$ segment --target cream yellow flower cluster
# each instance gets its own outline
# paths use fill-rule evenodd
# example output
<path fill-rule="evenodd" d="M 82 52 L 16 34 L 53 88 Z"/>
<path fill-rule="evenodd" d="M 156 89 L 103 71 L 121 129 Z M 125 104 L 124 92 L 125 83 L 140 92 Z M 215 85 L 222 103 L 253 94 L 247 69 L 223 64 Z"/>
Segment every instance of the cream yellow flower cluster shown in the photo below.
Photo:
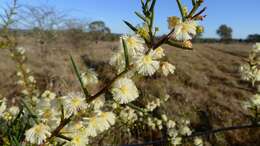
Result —
<path fill-rule="evenodd" d="M 72 115 L 77 116 L 80 112 L 82 115 L 78 117 L 76 121 L 71 121 L 73 122 L 60 131 L 65 134 L 64 135 L 72 138 L 73 139 L 65 144 L 71 146 L 81 146 L 88 144 L 89 140 L 89 137 L 94 137 L 106 130 L 108 130 L 111 126 L 115 124 L 116 120 L 116 115 L 111 112 L 102 112 L 101 109 L 105 103 L 105 99 L 101 96 L 89 104 L 86 103 L 85 99 L 81 93 L 69 93 L 67 96 L 59 97 L 54 93 L 48 90 L 42 94 L 41 98 L 37 100 L 36 106 L 32 108 L 37 112 L 35 112 L 40 121 L 39 125 L 37 123 L 31 128 L 26 131 L 26 139 L 29 143 L 36 144 L 43 144 L 50 135 L 51 131 L 57 128 L 62 121 L 61 120 L 62 113 L 61 110 L 64 110 L 64 114 L 65 118 L 69 118 Z M 6 105 L 4 101 L 0 106 L 0 109 L 6 110 Z M 93 112 L 86 110 L 91 107 L 93 107 Z M 93 117 L 88 117 L 89 113 L 93 113 Z"/>
<path fill-rule="evenodd" d="M 197 32 L 197 28 L 198 26 L 196 22 L 196 21 L 188 19 L 184 21 L 183 22 L 180 18 L 173 16 L 168 18 L 169 29 L 174 29 L 174 31 L 172 35 L 172 38 L 179 41 L 186 41 L 190 40 L 195 36 Z"/>
<path fill-rule="evenodd" d="M 260 43 L 255 43 L 257 44 L 253 45 L 252 51 L 258 53 L 256 52 L 260 52 Z"/>
<path fill-rule="evenodd" d="M 7 101 L 4 99 L 0 101 L 0 117 L 9 122 L 13 120 L 16 116 L 19 118 L 24 117 L 28 118 L 28 123 L 31 127 L 25 130 L 25 139 L 22 140 L 25 145 L 29 144 L 40 145 L 51 145 L 58 144 L 70 146 L 84 146 L 89 144 L 92 138 L 96 137 L 100 134 L 114 126 L 118 127 L 122 125 L 128 127 L 124 129 L 130 133 L 130 126 L 135 126 L 138 124 L 144 124 L 140 126 L 150 127 L 153 130 L 167 130 L 170 142 L 174 145 L 181 144 L 182 140 L 181 136 L 185 136 L 190 135 L 192 131 L 188 127 L 190 123 L 186 120 L 173 121 L 164 114 L 160 115 L 154 115 L 154 110 L 158 108 L 170 98 L 169 94 L 163 98 L 156 98 L 156 100 L 149 102 L 145 105 L 135 105 L 134 101 L 141 95 L 134 81 L 141 78 L 134 78 L 135 75 L 144 76 L 151 76 L 160 71 L 164 76 L 175 73 L 175 66 L 165 60 L 165 50 L 161 47 L 163 44 L 170 43 L 172 37 L 176 43 L 182 42 L 186 48 L 192 46 L 190 41 L 197 33 L 198 26 L 192 13 L 188 17 L 188 9 L 180 4 L 179 5 L 181 11 L 183 11 L 182 18 L 174 17 L 169 18 L 169 27 L 173 30 L 167 35 L 163 39 L 157 40 L 156 35 L 160 28 L 154 27 L 154 12 L 155 0 L 152 1 L 148 0 L 146 2 L 142 1 L 143 14 L 136 13 L 136 15 L 144 21 L 143 24 L 136 27 L 125 21 L 125 22 L 135 33 L 135 35 L 123 35 L 120 39 L 120 43 L 118 49 L 109 62 L 117 71 L 118 75 L 109 83 L 94 94 L 88 91 L 90 86 L 98 83 L 98 74 L 92 69 L 88 69 L 81 74 L 76 65 L 76 64 L 71 56 L 72 65 L 79 80 L 83 92 L 72 92 L 64 95 L 63 92 L 56 94 L 48 90 L 40 92 L 36 85 L 36 81 L 31 72 L 24 64 L 26 60 L 24 48 L 20 47 L 15 48 L 12 52 L 12 58 L 16 61 L 18 68 L 17 76 L 19 77 L 18 84 L 23 87 L 22 94 L 24 98 L 22 100 L 23 111 L 21 113 L 19 107 L 13 106 L 7 108 Z M 258 96 L 253 98 L 251 103 L 258 106 L 259 102 Z M 196 7 L 200 5 L 203 1 L 193 1 L 195 13 Z M 195 139 L 194 144 L 201 146 L 201 139 Z M 253 53 L 259 51 L 259 44 L 255 44 Z M 13 127 L 7 130 L 17 129 Z M 120 123 L 117 126 L 116 122 Z M 251 71 L 251 65 L 249 70 Z"/>
<path fill-rule="evenodd" d="M 86 118 L 88 125 L 87 123 L 86 131 L 87 135 L 94 137 L 95 137 L 100 133 L 101 133 L 106 130 L 108 130 L 111 126 L 115 124 L 115 122 L 116 118 L 114 113 L 110 112 L 100 112 L 102 113 L 98 113 L 97 115 L 90 118 Z"/>
<path fill-rule="evenodd" d="M 200 138 L 196 137 L 194 140 L 194 145 L 197 146 L 203 146 L 203 140 Z"/>
<path fill-rule="evenodd" d="M 12 53 L 11 52 L 12 59 L 16 62 L 17 68 L 17 72 L 16 74 L 18 78 L 17 84 L 21 86 L 24 89 L 20 92 L 26 96 L 30 96 L 31 99 L 35 98 L 35 96 L 38 96 L 37 93 L 38 92 L 36 88 L 36 81 L 34 77 L 33 77 L 31 72 L 29 68 L 26 66 L 25 61 L 26 61 L 25 50 L 23 47 L 17 47 L 11 51 Z"/>
<path fill-rule="evenodd" d="M 252 86 L 257 87 L 257 90 L 259 91 L 260 90 L 260 86 L 255 84 L 256 81 L 260 81 L 260 73 L 259 64 L 260 66 L 258 59 L 259 61 L 259 54 L 258 54 L 260 50 L 260 43 L 256 43 L 252 48 L 249 54 L 248 61 L 240 66 L 240 68 L 241 78 L 246 81 L 251 82 Z M 257 92 L 256 94 L 249 98 L 249 100 L 243 102 L 242 105 L 245 109 L 249 111 L 249 113 L 252 117 L 253 118 L 257 120 L 257 115 L 259 114 L 260 100 L 260 94 Z"/>
<path fill-rule="evenodd" d="M 255 110 L 253 109 L 258 108 L 260 107 L 260 95 L 258 94 L 256 94 L 252 96 L 249 100 L 249 101 L 244 102 L 244 108 L 246 109 L 248 109 L 253 110 L 251 109 Z"/>
<path fill-rule="evenodd" d="M 159 59 L 160 59 L 165 56 L 164 50 L 162 47 L 158 47 L 157 49 L 149 51 L 148 55 L 146 52 L 148 52 L 144 46 L 144 42 L 139 36 L 135 35 L 134 36 L 124 35 L 125 36 L 121 37 L 121 41 L 122 43 L 123 39 L 126 43 L 129 59 L 129 63 L 134 66 L 136 71 L 141 75 L 146 76 L 152 76 L 160 67 L 160 63 Z M 121 73 L 125 68 L 125 59 L 123 45 L 124 44 L 120 43 L 120 49 L 113 56 L 110 61 L 110 64 L 116 67 L 118 71 L 118 73 Z M 169 63 L 164 62 L 163 64 L 162 62 L 162 70 L 164 75 L 175 72 L 174 71 L 174 67 Z"/>
<path fill-rule="evenodd" d="M 38 96 L 41 98 L 33 98 L 33 102 L 30 100 L 26 100 L 28 107 L 32 109 L 33 113 L 37 116 L 39 122 L 26 131 L 26 139 L 28 143 L 36 144 L 40 144 L 46 141 L 52 131 L 56 129 L 63 121 L 64 118 L 69 118 L 73 117 L 71 124 L 66 125 L 61 131 L 63 135 L 71 138 L 71 140 L 66 142 L 66 145 L 84 145 L 88 144 L 90 139 L 111 128 L 116 122 L 116 117 L 115 113 L 102 111 L 102 109 L 108 109 L 112 107 L 106 104 L 105 95 L 101 95 L 88 104 L 85 96 L 81 93 L 77 92 L 73 92 L 61 97 L 50 91 L 47 90 Z M 165 50 L 161 47 L 156 48 L 158 49 L 148 51 L 149 49 L 144 47 L 145 45 L 144 41 L 138 36 L 123 35 L 120 40 L 121 48 L 116 55 L 110 60 L 110 64 L 114 65 L 120 73 L 125 70 L 125 55 L 122 42 L 124 40 L 126 44 L 128 52 L 130 65 L 132 70 L 118 78 L 113 82 L 109 88 L 109 90 L 113 97 L 113 101 L 117 104 L 116 109 L 120 121 L 128 125 L 132 125 L 136 122 L 140 122 L 145 123 L 153 129 L 162 130 L 164 122 L 168 122 L 168 118 L 165 114 L 162 119 L 156 118 L 148 118 L 145 112 L 151 112 L 163 102 L 159 99 L 147 104 L 147 105 L 142 112 L 130 107 L 126 108 L 120 107 L 136 100 L 139 96 L 139 92 L 133 80 L 133 75 L 151 76 L 153 75 L 161 68 L 162 73 L 166 76 L 174 73 L 175 67 L 171 64 L 164 61 L 160 61 L 165 55 Z M 87 71 L 80 76 L 86 89 L 90 85 L 97 84 L 98 82 L 97 74 L 91 69 L 87 69 Z M 182 133 L 187 132 L 187 127 L 184 127 Z M 1 109 L 5 109 L 5 104 L 3 104 Z M 35 79 L 31 78 L 32 82 Z M 15 108 L 10 108 L 14 111 Z M 176 137 L 175 140 L 179 140 Z"/>
<path fill-rule="evenodd" d="M 152 111 L 158 107 L 160 107 L 161 103 L 161 100 L 157 98 L 155 101 L 148 102 L 146 106 L 146 110 L 151 112 Z"/>
<path fill-rule="evenodd" d="M 35 100 L 35 106 L 32 107 L 32 110 L 34 110 L 34 112 L 40 120 L 42 122 L 48 125 L 51 129 L 52 130 L 57 127 L 60 121 L 61 114 L 60 109 L 60 105 L 59 100 L 56 94 L 48 90 L 47 90 L 42 93 L 41 98 Z M 30 101 L 28 104 L 30 105 Z"/>
<path fill-rule="evenodd" d="M 136 61 L 136 67 L 139 74 L 146 76 L 150 76 L 154 74 L 159 68 L 160 66 L 160 62 L 158 61 L 157 60 L 158 57 L 155 51 L 152 50 L 152 51 L 147 54 L 138 54 Z"/>
<path fill-rule="evenodd" d="M 83 133 L 79 133 L 75 135 L 74 135 L 72 140 L 71 141 L 66 143 L 65 145 L 68 146 L 87 146 L 85 145 L 89 144 L 89 140 L 87 136 Z"/>
<path fill-rule="evenodd" d="M 196 34 L 197 25 L 195 21 L 191 20 L 188 20 L 183 22 L 181 21 L 176 25 L 174 29 L 175 29 L 173 35 L 174 38 L 179 41 L 184 41 L 191 40 Z"/>
<path fill-rule="evenodd" d="M 7 102 L 6 98 L 4 98 L 0 100 L 0 118 L 2 118 L 7 121 L 9 121 L 13 120 L 20 111 L 19 107 L 15 106 L 11 106 L 9 107 L 7 106 Z"/>
<path fill-rule="evenodd" d="M 138 114 L 137 116 L 136 111 L 131 108 L 128 107 L 122 110 L 121 111 L 119 116 L 122 121 L 126 124 L 133 124 L 137 119 L 138 121 Z"/>
<path fill-rule="evenodd" d="M 161 66 L 162 72 L 164 76 L 168 76 L 170 74 L 174 74 L 176 67 L 168 62 L 164 62 L 160 63 L 163 64 Z"/>
<path fill-rule="evenodd" d="M 90 106 L 94 108 L 92 109 L 96 112 L 102 111 L 101 110 L 101 108 L 104 107 L 105 103 L 105 101 L 106 101 L 104 96 L 101 96 L 95 99 L 95 100 L 91 102 Z"/>
<path fill-rule="evenodd" d="M 118 79 L 113 85 L 111 92 L 113 96 L 114 100 L 121 104 L 125 104 L 134 101 L 139 95 L 138 90 L 135 85 L 133 81 L 131 79 L 125 78 L 120 78 L 122 79 Z"/>
<path fill-rule="evenodd" d="M 144 42 L 142 38 L 137 35 L 129 36 L 131 35 L 123 35 L 120 39 L 120 43 L 119 48 L 115 54 L 114 54 L 110 60 L 110 65 L 115 66 L 119 74 L 120 73 L 125 69 L 125 58 L 123 45 L 123 41 L 125 41 L 127 48 L 129 60 L 129 64 L 130 62 L 131 66 L 134 62 L 137 54 L 144 53 L 145 48 L 144 46 Z"/>
<path fill-rule="evenodd" d="M 38 124 L 33 126 L 33 127 L 26 131 L 25 136 L 26 136 L 26 140 L 34 144 L 38 144 L 39 145 L 43 143 L 47 138 L 48 137 L 51 135 L 50 130 L 50 128 L 46 125 L 42 123 Z"/>
<path fill-rule="evenodd" d="M 85 87 L 89 85 L 93 85 L 98 83 L 98 79 L 97 74 L 93 69 L 87 69 L 87 71 L 81 74 L 81 78 Z"/>
<path fill-rule="evenodd" d="M 188 126 L 190 125 L 190 121 L 184 119 L 180 119 L 180 120 L 176 122 L 171 120 L 168 120 L 166 123 L 168 131 L 168 135 L 170 139 L 171 144 L 175 145 L 179 145 L 182 144 L 182 136 L 187 136 L 191 135 L 192 132 Z"/>
<path fill-rule="evenodd" d="M 260 81 L 260 70 L 258 66 L 259 65 L 260 65 L 258 62 L 259 56 L 257 53 L 260 51 L 260 44 L 258 43 L 256 43 L 252 48 L 249 54 L 248 60 L 249 58 L 249 60 L 250 61 L 245 63 L 240 66 L 240 70 L 241 78 L 246 81 L 250 81 L 254 86 L 254 84 L 256 81 Z"/>
<path fill-rule="evenodd" d="M 68 117 L 72 115 L 72 114 L 76 115 L 81 111 L 85 110 L 88 106 L 88 105 L 85 101 L 85 99 L 82 93 L 72 93 L 68 94 L 69 95 L 63 97 L 63 103 L 66 117 Z"/>

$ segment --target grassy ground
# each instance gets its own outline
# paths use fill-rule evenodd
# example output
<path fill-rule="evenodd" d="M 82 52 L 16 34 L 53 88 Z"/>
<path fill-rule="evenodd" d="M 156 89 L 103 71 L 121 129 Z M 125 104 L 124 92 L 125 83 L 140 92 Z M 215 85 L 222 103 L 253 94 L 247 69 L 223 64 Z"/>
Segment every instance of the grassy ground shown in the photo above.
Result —
<path fill-rule="evenodd" d="M 252 44 L 194 44 L 194 51 L 187 51 L 168 46 L 164 46 L 169 61 L 177 66 L 176 74 L 172 75 L 167 78 L 158 74 L 152 78 L 146 78 L 138 82 L 139 87 L 144 87 L 148 89 L 142 92 L 148 91 L 156 96 L 167 92 L 171 97 L 165 108 L 169 114 L 176 115 L 183 115 L 191 118 L 194 129 L 199 130 L 236 125 L 249 122 L 246 117 L 246 113 L 241 107 L 241 101 L 246 100 L 253 94 L 252 90 L 249 85 L 241 81 L 239 77 L 238 70 L 239 64 L 243 63 L 243 58 L 247 57 L 247 54 Z M 61 42 L 51 45 L 44 49 L 37 47 L 27 40 L 20 40 L 27 48 L 28 64 L 34 73 L 36 78 L 42 89 L 48 88 L 57 92 L 65 93 L 79 89 L 78 83 L 75 79 L 69 59 L 70 54 L 74 57 L 82 70 L 86 64 L 96 69 L 103 81 L 109 80 L 113 76 L 112 69 L 107 63 L 112 53 L 112 50 L 118 46 L 116 42 L 101 42 L 97 44 L 93 42 L 81 48 L 75 49 L 65 42 Z M 253 130 L 247 130 L 228 132 L 209 137 L 209 143 L 216 145 L 260 145 L 259 135 L 260 131 L 255 129 Z M 6 50 L 1 50 L 0 55 L 0 93 L 5 96 L 14 99 L 18 89 L 15 83 L 15 65 L 10 58 Z M 93 94 L 102 84 L 101 82 L 100 85 L 91 89 Z"/>

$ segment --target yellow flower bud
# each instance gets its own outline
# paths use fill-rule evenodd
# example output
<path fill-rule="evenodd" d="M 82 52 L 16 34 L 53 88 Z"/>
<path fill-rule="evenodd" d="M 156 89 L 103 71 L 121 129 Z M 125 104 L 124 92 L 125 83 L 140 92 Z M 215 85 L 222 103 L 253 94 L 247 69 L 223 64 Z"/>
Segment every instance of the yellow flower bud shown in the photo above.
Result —
<path fill-rule="evenodd" d="M 172 17 L 168 17 L 168 27 L 169 29 L 173 29 L 174 27 L 180 23 L 180 18 L 175 16 L 170 16 Z"/>
<path fill-rule="evenodd" d="M 198 34 L 201 33 L 205 32 L 204 31 L 204 27 L 202 26 L 197 26 L 196 31 Z"/>
<path fill-rule="evenodd" d="M 145 38 L 148 38 L 149 37 L 148 28 L 145 26 L 143 27 L 138 28 L 137 34 L 138 33 L 141 37 Z"/>
<path fill-rule="evenodd" d="M 189 48 L 193 48 L 191 47 L 193 46 L 191 41 L 184 41 L 183 43 L 183 47 Z"/>
<path fill-rule="evenodd" d="M 188 10 L 187 6 L 184 6 L 183 9 L 184 15 L 187 16 L 188 14 Z"/>
<path fill-rule="evenodd" d="M 13 120 L 12 119 L 13 117 L 11 113 L 7 112 L 6 112 L 4 113 L 3 114 L 3 119 L 7 121 Z"/>

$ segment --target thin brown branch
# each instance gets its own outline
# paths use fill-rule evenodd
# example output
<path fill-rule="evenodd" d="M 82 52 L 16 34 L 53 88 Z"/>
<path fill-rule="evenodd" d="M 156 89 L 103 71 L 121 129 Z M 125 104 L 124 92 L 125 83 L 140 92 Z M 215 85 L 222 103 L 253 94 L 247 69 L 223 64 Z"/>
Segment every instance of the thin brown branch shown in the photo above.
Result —
<path fill-rule="evenodd" d="M 206 11 L 207 7 L 204 7 L 204 8 L 192 17 L 192 19 L 196 19 L 200 17 L 201 17 L 202 12 L 203 13 Z M 202 17 L 206 17 L 204 16 L 202 16 Z"/>
<path fill-rule="evenodd" d="M 63 135 L 60 135 L 60 131 L 70 122 L 73 115 L 71 116 L 68 118 L 67 118 L 60 122 L 59 126 L 54 130 L 51 132 L 51 136 L 46 139 L 45 143 L 41 144 L 41 146 L 44 146 L 46 142 L 48 142 L 54 137 L 59 137 Z"/>
<path fill-rule="evenodd" d="M 153 45 L 152 49 L 156 49 L 157 48 L 169 40 L 169 39 L 174 32 L 174 29 L 172 29 L 168 34 L 160 39 L 157 43 Z"/>
<path fill-rule="evenodd" d="M 57 137 L 67 140 L 67 141 L 71 141 L 72 139 L 72 138 L 62 135 L 63 134 L 58 134 Z"/>
<path fill-rule="evenodd" d="M 197 10 L 199 8 L 203 1 L 196 1 L 198 2 L 194 2 L 196 3 L 194 4 L 192 9 L 188 15 L 187 18 L 191 18 L 193 15 Z"/>
<path fill-rule="evenodd" d="M 109 91 L 109 89 L 115 81 L 124 75 L 130 70 L 131 70 L 131 67 L 129 67 L 129 69 L 122 72 L 111 80 L 108 84 L 104 86 L 101 90 L 94 95 L 89 98 L 88 101 L 89 102 L 91 102 L 97 98 L 101 95 L 105 93 L 105 91 L 106 93 L 108 89 Z"/>

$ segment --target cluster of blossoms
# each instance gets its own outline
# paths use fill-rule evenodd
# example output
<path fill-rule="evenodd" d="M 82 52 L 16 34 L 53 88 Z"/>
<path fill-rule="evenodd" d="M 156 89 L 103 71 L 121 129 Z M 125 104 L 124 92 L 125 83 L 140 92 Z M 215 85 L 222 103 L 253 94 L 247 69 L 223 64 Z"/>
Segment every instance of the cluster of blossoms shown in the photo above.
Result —
<path fill-rule="evenodd" d="M 86 87 L 92 85 L 94 85 L 98 83 L 98 78 L 97 73 L 93 70 L 95 69 L 87 69 L 87 71 L 81 74 L 82 82 L 83 80 L 83 85 Z"/>
<path fill-rule="evenodd" d="M 196 22 L 192 20 L 190 20 L 182 21 L 181 18 L 173 16 L 168 18 L 169 28 L 172 29 L 174 28 L 174 32 L 172 36 L 177 40 L 180 41 L 188 41 L 190 40 L 196 35 L 197 31 L 197 26 L 198 26 Z"/>
<path fill-rule="evenodd" d="M 145 44 L 143 38 L 142 38 L 138 35 L 128 36 L 130 35 L 126 35 L 122 37 L 120 42 L 121 42 L 120 46 L 123 46 L 123 41 L 125 41 L 127 46 L 129 58 L 129 64 L 134 68 L 132 73 L 132 75 L 134 71 L 141 75 L 146 76 L 152 76 L 157 70 L 161 69 L 164 75 L 166 76 L 171 73 L 174 73 L 175 68 L 176 67 L 168 62 L 160 62 L 160 59 L 165 56 L 164 49 L 161 47 L 159 47 L 154 50 L 151 50 L 148 54 L 147 51 L 148 51 L 144 46 Z M 124 48 L 122 47 L 118 47 L 120 48 L 113 56 L 110 61 L 110 64 L 116 67 L 118 74 L 120 74 L 125 68 L 125 61 Z"/>
<path fill-rule="evenodd" d="M 260 49 L 260 43 L 256 43 L 251 50 L 249 54 L 249 56 L 247 62 L 240 66 L 240 68 L 241 78 L 246 81 L 248 81 L 252 83 L 253 86 L 256 81 L 260 81 L 260 71 L 258 67 L 259 65 L 259 60 L 258 62 L 259 56 L 257 54 L 259 53 Z"/>
<path fill-rule="evenodd" d="M 32 98 L 36 98 L 37 94 L 36 81 L 34 77 L 33 77 L 31 72 L 29 68 L 27 67 L 25 63 L 27 59 L 27 58 L 25 55 L 25 49 L 22 47 L 18 47 L 16 48 L 11 50 L 11 55 L 12 59 L 16 62 L 17 69 L 17 73 L 16 74 L 18 78 L 17 84 L 21 86 L 23 88 L 21 93 L 27 96 L 31 96 Z"/>
<path fill-rule="evenodd" d="M 193 8 L 190 12 L 177 0 L 179 8 L 183 18 L 171 17 L 168 20 L 171 32 L 158 41 L 156 39 L 156 33 L 160 28 L 153 27 L 154 21 L 154 9 L 156 0 L 141 0 L 143 14 L 136 13 L 138 17 L 144 21 L 142 26 L 134 27 L 128 22 L 124 22 L 136 33 L 133 35 L 123 35 L 120 39 L 118 50 L 114 54 L 109 62 L 117 70 L 117 76 L 109 83 L 97 93 L 93 94 L 88 91 L 89 87 L 95 87 L 98 82 L 98 74 L 92 69 L 87 69 L 85 73 L 80 73 L 72 57 L 71 61 L 77 77 L 80 83 L 83 92 L 73 92 L 62 95 L 46 90 L 41 92 L 36 86 L 36 82 L 30 71 L 25 65 L 26 58 L 24 54 L 25 50 L 22 48 L 11 49 L 12 56 L 18 67 L 18 71 L 17 75 L 19 79 L 18 83 L 23 87 L 21 103 L 21 108 L 13 106 L 7 109 L 7 100 L 2 99 L 0 109 L 0 116 L 6 122 L 15 123 L 11 129 L 16 129 L 12 132 L 21 131 L 21 135 L 14 140 L 12 136 L 9 141 L 22 142 L 26 145 L 32 144 L 37 145 L 55 145 L 84 146 L 90 144 L 94 138 L 107 131 L 119 125 L 126 125 L 128 129 L 135 125 L 140 124 L 158 132 L 167 131 L 168 141 L 173 145 L 177 145 L 182 144 L 182 136 L 189 136 L 192 132 L 189 127 L 190 123 L 188 120 L 172 120 L 158 110 L 162 104 L 166 102 L 170 97 L 168 94 L 164 99 L 157 98 L 144 106 L 135 103 L 136 100 L 141 98 L 140 90 L 134 82 L 135 76 L 151 76 L 160 71 L 165 76 L 175 73 L 175 66 L 168 62 L 166 58 L 166 53 L 162 46 L 167 43 L 173 46 L 191 48 L 192 46 L 191 40 L 200 29 L 196 22 L 204 17 L 200 15 L 206 10 L 204 9 L 195 14 L 203 0 L 192 0 Z M 195 145 L 199 146 L 204 145 L 200 138 L 194 140 Z M 17 120 L 26 120 L 25 128 L 22 127 Z M 15 124 L 17 124 L 21 127 L 18 131 Z M 8 133 L 13 130 L 8 129 Z M 175 44 L 181 42 L 181 45 Z"/>
<path fill-rule="evenodd" d="M 23 101 L 27 108 L 28 112 L 36 117 L 33 126 L 25 132 L 25 137 L 26 143 L 36 144 L 38 145 L 46 143 L 51 138 L 58 142 L 64 142 L 68 145 L 82 146 L 89 143 L 89 139 L 97 136 L 101 133 L 111 128 L 115 123 L 117 118 L 121 119 L 125 123 L 131 124 L 142 121 L 152 128 L 161 130 L 163 126 L 163 119 L 154 118 L 151 116 L 147 116 L 148 112 L 152 112 L 156 108 L 160 106 L 161 101 L 158 98 L 156 101 L 149 103 L 147 107 L 143 108 L 143 113 L 134 108 L 128 107 L 124 108 L 123 105 L 127 104 L 135 100 L 139 97 L 139 92 L 134 82 L 131 78 L 133 75 L 133 71 L 131 75 L 127 74 L 117 79 L 110 87 L 110 92 L 113 98 L 114 102 L 112 105 L 106 104 L 106 99 L 101 95 L 90 103 L 86 102 L 85 95 L 79 92 L 73 92 L 63 96 L 59 96 L 55 93 L 47 90 L 42 93 L 31 92 L 34 94 L 23 94 Z M 154 74 L 159 68 L 159 61 L 156 61 L 156 68 L 151 64 L 149 64 L 149 58 L 143 53 L 143 64 L 140 66 L 134 65 L 133 69 L 135 72 L 145 76 Z M 16 117 L 20 110 L 18 107 L 14 106 L 7 108 L 7 100 L 3 99 L 0 108 L 1 116 L 4 120 L 9 121 Z M 85 88 L 89 85 L 94 85 L 98 83 L 97 74 L 92 70 L 88 70 L 87 72 L 80 74 Z M 163 49 L 160 47 L 153 52 L 151 55 L 158 59 L 165 56 Z M 56 131 L 68 118 L 71 122 L 63 126 L 60 130 L 58 135 L 53 136 L 53 131 Z M 174 66 L 166 69 L 167 74 L 174 72 Z M 138 46 L 144 48 L 144 42 L 133 42 Z M 40 95 L 36 98 L 35 96 L 31 101 L 31 95 Z M 60 137 L 60 135 L 69 139 L 69 141 Z M 140 57 L 138 53 L 132 58 Z M 22 77 L 26 75 L 22 74 L 17 77 Z M 28 82 L 33 84 L 34 86 L 36 82 Z M 128 36 L 134 38 L 139 36 Z M 120 109 L 118 114 L 117 109 Z M 22 86 L 25 84 L 18 84 Z M 101 109 L 107 109 L 104 111 Z M 116 113 L 113 112 L 115 109 Z"/>
<path fill-rule="evenodd" d="M 0 117 L 7 121 L 10 121 L 14 119 L 19 112 L 20 111 L 18 106 L 12 106 L 8 107 L 6 98 L 4 98 L 0 100 L 0 105 L 1 103 L 0 108 Z"/>
<path fill-rule="evenodd" d="M 259 61 L 259 54 L 258 54 L 260 50 L 260 43 L 256 43 L 251 50 L 249 54 L 249 56 L 247 62 L 240 66 L 240 70 L 241 76 L 242 79 L 251 83 L 253 87 L 254 86 L 257 86 L 257 93 L 251 97 L 247 102 L 246 100 L 243 104 L 243 107 L 251 112 L 253 116 L 258 115 L 258 110 L 260 107 L 260 101 L 259 86 L 256 82 L 260 81 L 260 73 L 259 64 L 260 66 L 258 59 Z M 253 117 L 256 118 L 257 120 L 257 117 Z"/>

